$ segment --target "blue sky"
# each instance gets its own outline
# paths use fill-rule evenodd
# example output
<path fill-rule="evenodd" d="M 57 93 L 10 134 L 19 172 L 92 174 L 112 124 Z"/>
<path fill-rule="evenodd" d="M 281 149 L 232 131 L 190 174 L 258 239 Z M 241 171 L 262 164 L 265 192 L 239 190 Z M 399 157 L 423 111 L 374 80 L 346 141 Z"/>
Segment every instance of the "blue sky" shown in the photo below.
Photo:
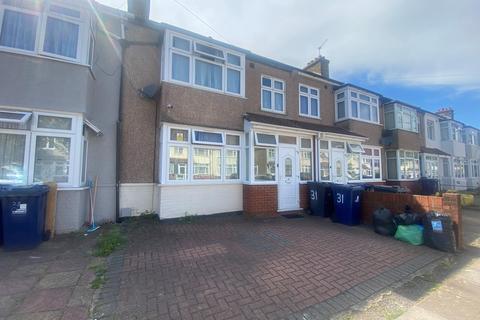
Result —
<path fill-rule="evenodd" d="M 151 19 L 172 24 L 229 43 L 294 66 L 302 67 L 318 55 L 318 46 L 326 41 L 320 52 L 330 60 L 331 78 L 355 84 L 380 93 L 385 96 L 404 101 L 434 112 L 441 107 L 453 107 L 458 120 L 480 128 L 480 40 L 478 32 L 480 28 L 480 0 L 335 0 L 250 0 L 236 1 L 214 0 L 151 0 Z M 125 10 L 127 6 L 127 0 L 96 0 L 106 5 Z"/>

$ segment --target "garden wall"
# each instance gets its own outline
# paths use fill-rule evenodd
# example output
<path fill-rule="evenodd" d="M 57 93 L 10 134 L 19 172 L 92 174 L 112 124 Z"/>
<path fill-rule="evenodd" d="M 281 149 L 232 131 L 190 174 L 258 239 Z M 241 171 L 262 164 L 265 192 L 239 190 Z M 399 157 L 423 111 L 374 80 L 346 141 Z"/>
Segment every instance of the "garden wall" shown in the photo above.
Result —
<path fill-rule="evenodd" d="M 461 203 L 461 198 L 460 194 L 446 193 L 441 197 L 431 196 L 424 196 L 408 194 L 396 193 L 368 192 L 364 192 L 362 196 L 362 222 L 366 224 L 371 224 L 374 211 L 380 208 L 384 208 L 388 209 L 394 214 L 404 213 L 406 205 L 410 206 L 414 212 L 425 213 L 435 211 L 449 215 L 453 221 L 457 245 L 459 249 L 463 249 L 463 229 Z"/>

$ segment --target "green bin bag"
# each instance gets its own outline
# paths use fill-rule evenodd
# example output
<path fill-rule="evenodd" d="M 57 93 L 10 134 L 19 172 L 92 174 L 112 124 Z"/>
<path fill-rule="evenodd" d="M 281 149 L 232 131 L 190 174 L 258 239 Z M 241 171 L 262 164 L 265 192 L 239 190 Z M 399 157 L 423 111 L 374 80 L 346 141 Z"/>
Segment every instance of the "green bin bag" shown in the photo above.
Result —
<path fill-rule="evenodd" d="M 399 225 L 395 234 L 395 239 L 409 243 L 413 245 L 421 245 L 424 243 L 423 234 L 423 227 L 419 225 Z"/>

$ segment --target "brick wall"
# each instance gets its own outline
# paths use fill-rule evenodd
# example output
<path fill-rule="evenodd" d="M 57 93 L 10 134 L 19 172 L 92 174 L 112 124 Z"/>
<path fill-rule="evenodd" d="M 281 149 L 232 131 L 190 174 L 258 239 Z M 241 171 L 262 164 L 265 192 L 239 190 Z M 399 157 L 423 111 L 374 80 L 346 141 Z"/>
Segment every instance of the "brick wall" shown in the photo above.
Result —
<path fill-rule="evenodd" d="M 306 184 L 299 184 L 299 192 L 300 208 L 305 209 L 309 209 L 309 192 L 308 185 Z"/>
<path fill-rule="evenodd" d="M 277 190 L 277 185 L 243 185 L 243 202 L 244 214 L 248 216 L 263 217 L 269 217 L 277 215 L 277 199 L 278 195 Z"/>
<path fill-rule="evenodd" d="M 370 224 L 372 223 L 373 212 L 381 207 L 389 209 L 394 214 L 398 214 L 404 212 L 405 206 L 409 205 L 414 212 L 425 213 L 433 211 L 441 212 L 450 216 L 453 222 L 456 236 L 457 246 L 459 249 L 463 248 L 463 229 L 460 194 L 444 194 L 443 197 L 427 196 L 423 196 L 407 194 L 383 193 L 379 192 L 364 192 L 362 198 L 362 219 L 363 223 Z"/>

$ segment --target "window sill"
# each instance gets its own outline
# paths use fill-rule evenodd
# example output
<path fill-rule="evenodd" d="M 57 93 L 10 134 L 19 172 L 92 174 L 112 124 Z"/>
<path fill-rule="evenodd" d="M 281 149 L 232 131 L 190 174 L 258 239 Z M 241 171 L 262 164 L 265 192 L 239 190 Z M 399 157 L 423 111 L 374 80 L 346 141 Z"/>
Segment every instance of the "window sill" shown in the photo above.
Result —
<path fill-rule="evenodd" d="M 312 116 L 303 114 L 299 114 L 300 117 L 308 118 L 310 119 L 321 120 L 321 117 L 320 116 L 316 117 L 318 116 Z"/>
<path fill-rule="evenodd" d="M 170 181 L 163 183 L 158 184 L 158 186 L 178 187 L 193 186 L 217 185 L 242 185 L 244 181 L 238 180 L 226 181 L 222 181 L 208 180 L 210 181 L 190 182 L 191 181 L 185 182 L 174 182 Z"/>
<path fill-rule="evenodd" d="M 355 118 L 340 118 L 342 119 L 337 119 L 336 118 L 335 123 L 337 123 L 350 120 L 351 121 L 356 121 L 373 125 L 375 125 L 383 127 L 383 126 L 384 125 L 379 122 L 368 121 L 366 120 Z"/>
<path fill-rule="evenodd" d="M 43 55 L 32 52 L 25 51 L 12 48 L 4 47 L 0 47 L 0 52 L 3 52 L 9 54 L 17 55 L 21 55 L 35 58 L 49 60 L 59 62 L 76 65 L 90 68 L 90 65 L 83 63 L 75 61 L 69 60 L 65 60 L 58 58 L 52 57 L 47 55 Z"/>
<path fill-rule="evenodd" d="M 273 113 L 275 114 L 286 115 L 286 111 L 277 111 L 260 107 L 260 110 L 264 112 Z"/>

